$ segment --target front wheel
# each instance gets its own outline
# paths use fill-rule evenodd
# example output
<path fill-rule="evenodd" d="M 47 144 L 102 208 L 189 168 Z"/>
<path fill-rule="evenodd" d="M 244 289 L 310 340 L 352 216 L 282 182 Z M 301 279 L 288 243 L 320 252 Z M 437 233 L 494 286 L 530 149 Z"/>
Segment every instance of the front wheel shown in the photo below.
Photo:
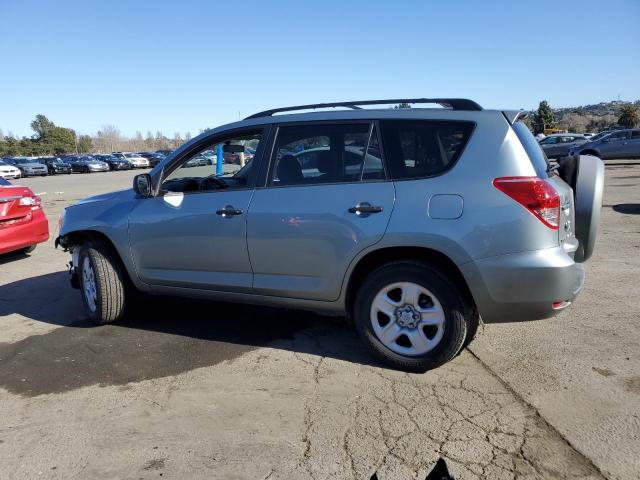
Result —
<path fill-rule="evenodd" d="M 367 277 L 357 294 L 354 309 L 354 319 L 359 335 L 374 356 L 394 368 L 415 372 L 421 372 L 438 367 L 454 358 L 463 346 L 467 332 L 467 323 L 464 316 L 465 304 L 461 294 L 445 272 L 427 263 L 408 261 L 397 261 L 381 266 Z"/>
<path fill-rule="evenodd" d="M 81 249 L 79 256 L 79 273 L 80 287 L 86 312 L 90 320 L 99 325 L 109 324 L 119 320 L 123 317 L 125 302 L 125 277 L 122 267 L 113 254 L 106 248 L 100 245 L 85 244 Z"/>

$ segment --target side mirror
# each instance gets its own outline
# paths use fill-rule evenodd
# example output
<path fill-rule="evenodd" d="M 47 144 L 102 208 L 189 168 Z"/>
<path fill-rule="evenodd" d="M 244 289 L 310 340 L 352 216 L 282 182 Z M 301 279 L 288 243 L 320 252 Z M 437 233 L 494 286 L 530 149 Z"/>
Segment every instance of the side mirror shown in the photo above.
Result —
<path fill-rule="evenodd" d="M 151 196 L 151 178 L 149 174 L 145 173 L 141 174 L 135 176 L 133 180 L 133 188 L 137 195 L 144 197 L 148 197 Z"/>

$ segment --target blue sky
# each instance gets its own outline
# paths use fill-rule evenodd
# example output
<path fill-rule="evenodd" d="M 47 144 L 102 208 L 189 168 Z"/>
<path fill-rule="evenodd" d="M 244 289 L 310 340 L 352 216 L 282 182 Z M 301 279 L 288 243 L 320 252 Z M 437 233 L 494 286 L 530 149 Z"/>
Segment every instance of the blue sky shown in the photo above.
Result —
<path fill-rule="evenodd" d="M 29 122 L 41 112 L 57 124 L 92 134 L 105 124 L 115 124 L 125 135 L 158 130 L 169 136 L 233 121 L 265 108 L 304 103 L 376 98 L 439 96 L 470 97 L 486 107 L 533 108 L 543 98 L 555 106 L 570 106 L 616 99 L 640 99 L 640 0 L 578 1 L 316 1 L 152 1 L 122 0 L 95 1 L 0 0 L 0 129 L 30 136 Z"/>

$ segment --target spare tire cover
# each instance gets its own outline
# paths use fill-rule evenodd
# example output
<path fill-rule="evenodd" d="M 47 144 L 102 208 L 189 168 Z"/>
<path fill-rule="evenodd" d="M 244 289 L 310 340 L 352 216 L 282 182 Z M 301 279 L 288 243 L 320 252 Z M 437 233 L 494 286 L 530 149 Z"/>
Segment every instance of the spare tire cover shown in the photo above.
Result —
<path fill-rule="evenodd" d="M 580 245 L 573 258 L 578 262 L 583 262 L 590 258 L 594 250 L 600 219 L 603 195 L 605 170 L 603 162 L 598 157 L 580 155 L 578 163 L 576 182 L 574 190 L 575 200 L 575 233 Z"/>

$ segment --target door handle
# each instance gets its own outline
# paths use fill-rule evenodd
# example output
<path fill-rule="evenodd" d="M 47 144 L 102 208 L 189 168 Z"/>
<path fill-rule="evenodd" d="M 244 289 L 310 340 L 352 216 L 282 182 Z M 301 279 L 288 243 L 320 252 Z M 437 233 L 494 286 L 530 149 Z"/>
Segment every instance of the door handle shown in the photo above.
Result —
<path fill-rule="evenodd" d="M 382 212 L 383 208 L 379 206 L 374 206 L 367 202 L 359 202 L 355 207 L 351 207 L 348 209 L 349 213 L 354 213 L 360 217 L 366 217 L 374 213 L 378 213 Z"/>
<path fill-rule="evenodd" d="M 236 215 L 240 215 L 244 212 L 240 209 L 237 209 L 230 205 L 226 205 L 223 209 L 220 209 L 216 211 L 216 213 L 224 218 L 228 218 L 232 217 Z"/>

